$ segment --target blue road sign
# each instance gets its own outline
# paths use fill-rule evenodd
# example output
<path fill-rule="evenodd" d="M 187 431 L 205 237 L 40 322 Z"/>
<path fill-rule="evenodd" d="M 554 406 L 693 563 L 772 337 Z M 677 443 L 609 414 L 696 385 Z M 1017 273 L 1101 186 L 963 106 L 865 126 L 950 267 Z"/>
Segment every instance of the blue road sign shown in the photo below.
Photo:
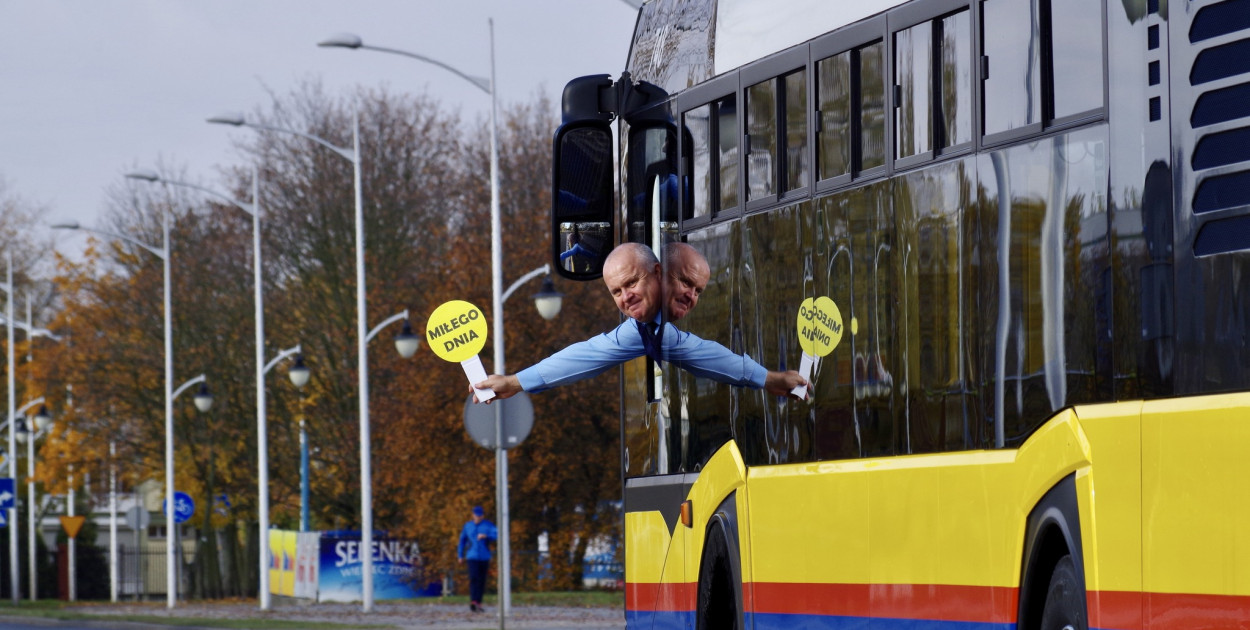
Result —
<path fill-rule="evenodd" d="M 16 497 L 15 490 L 15 480 L 12 478 L 0 478 L 0 509 L 11 509 L 15 507 L 15 501 Z"/>
<path fill-rule="evenodd" d="M 174 513 L 175 523 L 181 524 L 187 521 L 194 514 L 195 506 L 193 499 L 185 493 L 180 491 L 175 491 L 174 496 Z M 167 507 L 166 502 L 162 503 L 162 513 L 166 513 Z"/>

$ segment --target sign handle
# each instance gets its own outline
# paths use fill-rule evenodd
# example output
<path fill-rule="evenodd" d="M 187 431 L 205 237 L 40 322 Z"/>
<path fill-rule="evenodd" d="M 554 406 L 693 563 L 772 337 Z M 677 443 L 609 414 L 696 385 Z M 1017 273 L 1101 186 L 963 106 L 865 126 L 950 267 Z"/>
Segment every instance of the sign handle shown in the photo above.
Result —
<path fill-rule="evenodd" d="M 479 355 L 475 355 L 461 362 L 462 369 L 463 368 L 471 386 L 486 379 L 488 376 L 484 368 Z M 475 387 L 474 392 L 479 402 L 484 402 L 495 397 L 495 392 L 489 388 L 483 389 L 479 389 Z"/>
<path fill-rule="evenodd" d="M 816 358 L 806 352 L 802 352 L 800 365 L 798 371 L 804 380 L 810 383 L 810 377 Z M 800 385 L 791 390 L 791 394 L 802 400 L 806 399 L 808 386 L 806 385 Z"/>

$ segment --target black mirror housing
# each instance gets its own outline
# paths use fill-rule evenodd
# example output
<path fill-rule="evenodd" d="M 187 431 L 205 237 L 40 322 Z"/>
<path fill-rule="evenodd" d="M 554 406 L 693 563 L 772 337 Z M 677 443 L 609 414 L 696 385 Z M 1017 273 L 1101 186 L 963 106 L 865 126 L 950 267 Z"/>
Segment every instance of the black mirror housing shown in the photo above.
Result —
<path fill-rule="evenodd" d="M 611 128 L 608 121 L 597 117 L 567 122 L 556 131 L 553 145 L 552 235 L 553 253 L 552 264 L 561 276 L 573 280 L 591 280 L 601 277 L 604 259 L 613 247 L 615 204 L 613 181 L 614 154 Z"/>

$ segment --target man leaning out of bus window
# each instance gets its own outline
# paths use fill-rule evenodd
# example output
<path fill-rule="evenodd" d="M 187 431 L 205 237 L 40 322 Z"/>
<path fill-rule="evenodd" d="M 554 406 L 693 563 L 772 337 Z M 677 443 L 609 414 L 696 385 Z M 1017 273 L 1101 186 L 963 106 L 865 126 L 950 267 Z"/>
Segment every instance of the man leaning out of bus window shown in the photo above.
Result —
<path fill-rule="evenodd" d="M 717 342 L 705 340 L 676 328 L 672 323 L 682 318 L 694 308 L 710 277 L 709 265 L 701 253 L 685 243 L 669 243 L 664 250 L 669 269 L 667 276 L 651 248 L 637 243 L 624 243 L 614 249 L 604 262 L 603 279 L 618 309 L 629 318 L 614 330 L 568 346 L 536 364 L 511 375 L 492 375 L 473 387 L 493 390 L 500 400 L 522 391 L 533 393 L 595 376 L 621 363 L 645 355 L 657 361 L 667 361 L 698 376 L 737 386 L 764 389 L 773 395 L 794 397 L 790 391 L 808 382 L 795 370 L 780 372 L 765 369 L 748 356 L 736 354 Z M 668 324 L 661 319 L 662 307 Z"/>

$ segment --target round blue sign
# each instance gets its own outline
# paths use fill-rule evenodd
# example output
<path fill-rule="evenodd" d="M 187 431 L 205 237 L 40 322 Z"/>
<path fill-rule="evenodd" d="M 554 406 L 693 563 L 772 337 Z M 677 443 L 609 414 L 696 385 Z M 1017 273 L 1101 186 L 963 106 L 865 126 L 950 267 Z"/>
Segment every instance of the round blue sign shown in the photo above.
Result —
<path fill-rule="evenodd" d="M 175 523 L 180 524 L 186 522 L 194 514 L 195 506 L 193 499 L 186 493 L 179 491 L 175 491 L 174 496 L 174 515 Z M 162 505 L 162 513 L 167 512 L 167 500 Z"/>

